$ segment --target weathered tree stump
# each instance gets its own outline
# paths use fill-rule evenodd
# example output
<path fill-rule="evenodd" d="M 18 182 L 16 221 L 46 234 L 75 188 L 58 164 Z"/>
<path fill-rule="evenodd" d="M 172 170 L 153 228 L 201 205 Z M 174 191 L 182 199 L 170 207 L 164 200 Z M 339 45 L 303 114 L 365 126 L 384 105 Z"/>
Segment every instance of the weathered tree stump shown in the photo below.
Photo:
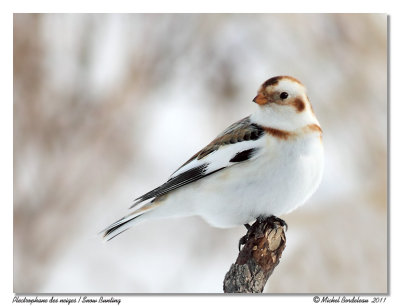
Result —
<path fill-rule="evenodd" d="M 281 219 L 274 217 L 270 217 L 263 220 L 258 218 L 249 229 L 245 237 L 243 237 L 245 241 L 244 246 L 240 251 L 237 259 L 225 276 L 223 287 L 224 293 L 262 293 L 265 285 L 268 279 L 278 264 L 283 251 L 286 245 L 285 227 L 286 223 Z"/>

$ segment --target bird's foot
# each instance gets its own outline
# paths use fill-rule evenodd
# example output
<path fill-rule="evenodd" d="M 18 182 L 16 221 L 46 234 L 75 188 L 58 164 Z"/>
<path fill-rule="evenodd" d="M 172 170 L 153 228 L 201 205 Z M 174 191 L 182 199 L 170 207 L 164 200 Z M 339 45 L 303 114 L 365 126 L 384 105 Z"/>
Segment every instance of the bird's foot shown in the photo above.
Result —
<path fill-rule="evenodd" d="M 250 235 L 255 235 L 257 238 L 258 236 L 262 237 L 265 233 L 266 228 L 270 225 L 275 229 L 279 226 L 284 227 L 286 232 L 288 230 L 288 226 L 286 222 L 283 220 L 275 216 L 272 215 L 267 217 L 261 216 L 256 219 L 256 223 L 255 221 L 251 227 L 249 224 L 244 224 L 247 230 L 247 232 L 244 236 L 240 238 L 239 243 L 239 251 L 241 251 L 242 246 L 246 244 L 250 237 Z M 261 223 L 264 223 L 264 226 L 262 227 L 262 231 L 260 231 L 258 226 L 257 225 Z"/>
<path fill-rule="evenodd" d="M 243 225 L 246 227 L 247 231 L 247 232 L 244 236 L 240 238 L 239 243 L 239 251 L 240 251 L 242 246 L 245 245 L 248 240 L 251 226 L 247 223 Z"/>
<path fill-rule="evenodd" d="M 266 217 L 262 216 L 258 217 L 257 220 L 260 223 L 264 223 L 265 221 L 266 226 L 269 225 L 273 225 L 274 229 L 276 229 L 278 225 L 285 228 L 285 232 L 286 231 L 288 230 L 288 226 L 286 222 L 284 220 L 277 217 L 273 215 Z"/>

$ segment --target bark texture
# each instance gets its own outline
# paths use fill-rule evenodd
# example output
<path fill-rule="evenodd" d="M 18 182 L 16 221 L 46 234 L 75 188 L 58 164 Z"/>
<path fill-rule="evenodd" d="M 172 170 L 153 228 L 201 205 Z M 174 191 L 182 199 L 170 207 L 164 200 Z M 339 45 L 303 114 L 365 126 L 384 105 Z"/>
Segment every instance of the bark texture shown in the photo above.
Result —
<path fill-rule="evenodd" d="M 268 279 L 278 264 L 283 251 L 286 245 L 286 239 L 284 225 L 284 221 L 277 218 L 268 218 L 265 220 L 258 220 L 249 228 L 244 240 L 244 246 L 241 250 L 236 261 L 227 273 L 224 280 L 223 289 L 225 293 L 262 293 L 265 285 Z"/>

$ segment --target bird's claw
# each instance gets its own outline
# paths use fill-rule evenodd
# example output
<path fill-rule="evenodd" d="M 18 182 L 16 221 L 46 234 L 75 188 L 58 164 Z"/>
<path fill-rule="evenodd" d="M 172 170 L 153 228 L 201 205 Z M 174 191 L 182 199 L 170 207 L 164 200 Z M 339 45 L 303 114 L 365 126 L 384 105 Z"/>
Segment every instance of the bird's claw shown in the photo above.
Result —
<path fill-rule="evenodd" d="M 285 232 L 286 231 L 288 230 L 288 226 L 286 222 L 284 220 L 272 215 L 265 218 L 266 217 L 261 217 L 257 218 L 257 221 L 262 222 L 266 222 L 266 225 L 271 225 L 276 229 L 278 225 L 285 228 Z"/>
<path fill-rule="evenodd" d="M 288 225 L 284 220 L 272 215 L 271 216 L 265 217 L 262 216 L 258 217 L 256 222 L 263 223 L 265 223 L 264 231 L 266 230 L 265 229 L 268 225 L 272 225 L 275 230 L 278 226 L 284 227 L 285 231 L 289 230 L 288 229 Z M 252 225 L 251 227 L 249 224 L 244 224 L 247 230 L 247 232 L 244 236 L 240 238 L 238 248 L 239 246 L 239 253 L 241 250 L 242 246 L 246 244 L 248 240 L 250 235 L 253 231 L 251 229 Z"/>
<path fill-rule="evenodd" d="M 241 247 L 247 243 L 249 236 L 249 231 L 251 227 L 247 222 L 246 224 L 243 225 L 246 227 L 246 228 L 248 232 L 242 237 L 240 238 L 238 248 L 239 246 L 239 251 L 241 251 Z"/>
<path fill-rule="evenodd" d="M 238 248 L 239 248 L 239 252 L 241 251 L 241 247 L 247 243 L 248 239 L 248 235 L 247 234 L 245 235 L 244 236 L 240 238 Z"/>

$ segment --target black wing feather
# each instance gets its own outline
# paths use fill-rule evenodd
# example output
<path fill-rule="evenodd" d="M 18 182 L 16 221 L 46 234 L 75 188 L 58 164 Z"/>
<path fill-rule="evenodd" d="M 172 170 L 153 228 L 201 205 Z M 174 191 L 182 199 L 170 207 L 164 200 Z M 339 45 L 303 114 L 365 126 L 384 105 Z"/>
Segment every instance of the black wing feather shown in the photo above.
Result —
<path fill-rule="evenodd" d="M 251 158 L 258 150 L 258 148 L 253 148 L 251 149 L 245 150 L 238 153 L 231 159 L 230 158 L 230 162 L 242 162 L 247 160 Z"/>
<path fill-rule="evenodd" d="M 162 196 L 173 190 L 193 182 L 211 174 L 224 169 L 224 167 L 211 172 L 206 174 L 206 172 L 208 165 L 207 163 L 199 166 L 188 170 L 174 177 L 170 178 L 167 182 L 160 186 L 147 193 L 136 199 L 136 201 L 140 202 L 145 201 L 149 199 Z"/>
<path fill-rule="evenodd" d="M 220 135 L 204 148 L 198 152 L 178 169 L 175 172 L 177 171 L 195 159 L 200 160 L 218 149 L 219 147 L 244 141 L 254 141 L 263 136 L 265 132 L 261 126 L 251 122 L 250 117 L 247 117 L 233 124 L 223 131 Z M 171 191 L 198 180 L 225 168 L 223 167 L 209 173 L 206 173 L 209 163 L 205 163 L 171 178 L 164 184 L 156 188 L 137 198 L 131 208 L 144 201 L 164 195 Z M 250 159 L 255 153 L 257 149 L 255 148 L 237 153 L 229 162 L 241 162 Z"/>
<path fill-rule="evenodd" d="M 219 149 L 219 147 L 244 141 L 254 141 L 258 139 L 265 134 L 265 130 L 261 126 L 251 122 L 250 117 L 246 117 L 241 120 L 233 124 L 226 129 L 220 134 L 210 143 L 205 147 L 194 155 L 188 160 L 179 168 L 175 172 L 181 168 L 188 164 L 192 161 L 196 159 L 200 160 L 207 156 L 211 153 Z"/>

